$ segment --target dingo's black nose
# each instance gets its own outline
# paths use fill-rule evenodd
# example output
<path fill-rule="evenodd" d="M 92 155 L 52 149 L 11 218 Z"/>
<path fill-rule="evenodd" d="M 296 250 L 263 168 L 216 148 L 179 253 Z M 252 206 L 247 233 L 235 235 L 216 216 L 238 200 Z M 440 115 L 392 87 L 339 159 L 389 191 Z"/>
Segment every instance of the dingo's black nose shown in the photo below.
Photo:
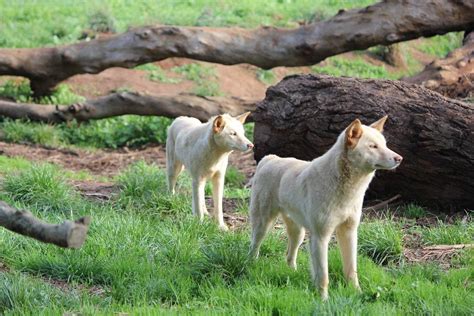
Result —
<path fill-rule="evenodd" d="M 403 159 L 403 157 L 399 155 L 396 155 L 394 158 L 395 162 L 400 163 L 401 163 L 401 162 Z"/>
<path fill-rule="evenodd" d="M 251 143 L 247 144 L 247 146 L 248 149 L 253 149 L 254 147 L 255 146 Z"/>

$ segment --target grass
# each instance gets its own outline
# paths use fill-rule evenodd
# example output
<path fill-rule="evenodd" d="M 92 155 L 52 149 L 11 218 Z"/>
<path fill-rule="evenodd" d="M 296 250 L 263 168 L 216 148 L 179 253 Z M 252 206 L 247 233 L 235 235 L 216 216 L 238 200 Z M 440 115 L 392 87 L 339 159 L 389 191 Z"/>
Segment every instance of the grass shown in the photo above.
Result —
<path fill-rule="evenodd" d="M 465 281 L 473 272 L 469 260 L 461 260 L 461 266 L 446 273 L 431 265 L 396 265 L 395 259 L 387 267 L 379 264 L 398 257 L 401 250 L 400 227 L 388 221 L 363 222 L 360 228 L 359 274 L 363 292 L 359 294 L 343 282 L 341 261 L 338 249 L 332 245 L 329 254 L 330 280 L 330 301 L 322 305 L 310 281 L 308 256 L 305 246 L 300 251 L 298 271 L 292 271 L 285 263 L 286 238 L 281 230 L 273 230 L 263 242 L 260 259 L 248 262 L 249 228 L 225 234 L 219 231 L 215 223 L 207 218 L 202 224 L 192 216 L 189 195 L 189 178 L 184 175 L 180 180 L 180 188 L 175 196 L 167 195 L 164 171 L 154 165 L 138 162 L 115 178 L 121 190 L 117 198 L 105 203 L 97 203 L 86 200 L 75 194 L 59 170 L 51 166 L 29 165 L 25 162 L 12 161 L 13 168 L 5 172 L 5 183 L 1 190 L 2 199 L 17 207 L 27 208 L 45 220 L 55 222 L 88 214 L 93 218 L 86 244 L 79 250 L 68 250 L 40 243 L 0 229 L 0 260 L 11 268 L 0 276 L 1 287 L 0 291 L 1 313 L 7 315 L 34 314 L 61 314 L 65 312 L 100 315 L 128 312 L 150 314 L 201 314 L 208 313 L 231 314 L 362 314 L 366 315 L 393 314 L 468 314 L 474 302 Z M 241 177 L 236 170 L 229 169 L 226 188 L 238 187 Z M 68 290 L 61 290 L 46 281 L 51 278 L 68 282 Z M 93 286 L 102 289 L 100 296 L 87 290 Z M 66 205 L 72 205 L 67 213 L 57 213 Z M 44 206 L 56 205 L 55 209 Z"/>
<path fill-rule="evenodd" d="M 463 244 L 474 243 L 474 226 L 470 224 L 458 221 L 453 225 L 449 225 L 439 221 L 437 226 L 426 228 L 421 231 L 421 235 L 423 243 L 430 245 L 446 245 Z"/>
<path fill-rule="evenodd" d="M 0 0 L 3 18 L 0 22 L 0 27 L 3 31 L 3 35 L 0 41 L 0 47 L 29 47 L 48 46 L 73 42 L 80 38 L 83 31 L 88 29 L 97 30 L 111 29 L 120 32 L 124 32 L 130 27 L 151 24 L 184 25 L 197 26 L 229 26 L 256 27 L 262 25 L 272 25 L 284 27 L 295 27 L 300 20 L 315 20 L 328 17 L 335 14 L 340 9 L 366 6 L 377 1 L 372 0 L 360 0 L 356 1 L 338 0 L 329 1 L 325 0 L 279 0 L 259 1 L 245 0 L 236 2 L 228 1 L 193 0 L 185 1 L 164 0 L 157 2 L 143 0 L 135 1 L 132 6 L 127 0 L 112 0 L 105 2 L 100 2 L 89 0 L 78 3 L 72 0 L 21 1 L 12 3 L 6 0 Z"/>
<path fill-rule="evenodd" d="M 380 264 L 396 263 L 400 261 L 403 255 L 403 246 L 402 242 L 403 236 L 401 229 L 397 224 L 392 222 L 388 219 L 386 219 L 362 224 L 359 230 L 359 249 L 361 253 L 363 253 L 372 259 L 375 263 Z"/>
<path fill-rule="evenodd" d="M 53 92 L 50 96 L 42 97 L 38 99 L 33 99 L 31 89 L 28 80 L 12 81 L 14 80 L 7 80 L 4 84 L 0 86 L 0 96 L 11 99 L 13 99 L 19 102 L 28 103 L 51 104 L 60 104 L 67 105 L 75 103 L 84 101 L 86 99 L 81 96 L 76 94 L 65 84 L 60 84 L 55 88 Z"/>
<path fill-rule="evenodd" d="M 434 56 L 438 58 L 444 58 L 448 53 L 461 46 L 463 34 L 461 31 L 456 33 L 449 33 L 445 35 L 441 36 L 440 35 L 432 37 L 427 39 L 421 44 L 419 48 L 421 51 Z"/>
<path fill-rule="evenodd" d="M 187 79 L 195 82 L 196 86 L 193 91 L 196 94 L 200 96 L 219 96 L 223 94 L 220 92 L 218 83 L 215 81 L 216 77 L 214 68 L 210 66 L 204 66 L 200 64 L 196 63 L 190 63 L 182 66 L 174 67 L 172 70 L 177 73 L 183 75 Z"/>
<path fill-rule="evenodd" d="M 0 315 L 60 315 L 64 314 L 105 315 L 128 313 L 148 315 L 165 314 L 224 314 L 409 315 L 471 315 L 474 304 L 472 292 L 473 252 L 462 253 L 454 269 L 443 271 L 434 264 L 399 265 L 403 249 L 403 237 L 400 224 L 387 219 L 363 222 L 359 232 L 359 274 L 362 294 L 344 284 L 339 250 L 333 245 L 329 252 L 330 300 L 322 304 L 310 280 L 309 257 L 304 246 L 300 251 L 298 271 L 292 271 L 285 263 L 286 236 L 281 229 L 272 230 L 263 243 L 259 260 L 247 262 L 246 253 L 250 243 L 248 226 L 224 235 L 210 218 L 199 224 L 191 214 L 190 179 L 185 173 L 180 177 L 178 195 L 167 195 L 164 171 L 154 165 L 138 162 L 122 172 L 115 180 L 120 190 L 118 196 L 110 201 L 97 203 L 83 198 L 76 192 L 68 180 L 90 178 L 89 174 L 71 172 L 46 164 L 36 164 L 24 159 L 0 156 L 0 198 L 19 208 L 27 208 L 40 218 L 55 223 L 85 215 L 93 216 L 86 244 L 79 250 L 62 249 L 20 236 L 6 230 L 0 230 L 0 260 L 10 268 L 0 273 Z M 76 42 L 86 30 L 122 32 L 133 26 L 156 24 L 256 27 L 260 24 L 295 28 L 300 20 L 315 21 L 329 17 L 342 8 L 363 7 L 376 1 L 318 0 L 221 1 L 189 0 L 138 1 L 112 0 L 106 2 L 57 0 L 7 2 L 0 0 L 2 10 L 0 47 L 42 47 Z M 83 124 L 72 123 L 53 126 L 23 121 L 0 120 L 1 139 L 13 142 L 28 142 L 51 146 L 68 146 L 107 147 L 138 146 L 152 142 L 164 143 L 169 119 L 153 117 L 122 116 Z M 391 73 L 382 66 L 371 65 L 357 55 L 354 59 L 330 58 L 325 66 L 312 67 L 315 72 L 371 78 L 397 78 L 401 74 Z M 433 228 L 416 227 L 424 244 L 452 244 L 472 242 L 474 225 L 469 221 L 451 225 L 440 223 Z M 194 82 L 199 95 L 221 95 L 213 67 L 192 63 L 174 69 L 178 76 Z M 238 171 L 229 167 L 226 177 L 225 196 L 237 199 L 239 213 L 248 214 L 249 189 L 242 187 L 244 179 Z M 421 40 L 419 49 L 433 56 L 443 56 L 460 43 L 459 33 Z M 23 102 L 33 101 L 27 81 L 7 81 L 0 88 L 0 96 Z M 60 85 L 52 96 L 34 101 L 45 104 L 69 104 L 83 100 L 66 85 Z M 149 64 L 137 67 L 147 73 L 149 80 L 171 83 L 175 80 L 157 66 Z M 406 207 L 404 215 L 411 218 L 421 218 L 427 211 L 415 205 Z M 274 84 L 273 71 L 258 70 L 256 76 L 265 84 Z M 59 289 L 48 281 L 50 277 L 68 283 L 68 289 Z M 408 73 L 420 68 L 411 56 L 407 56 Z M 246 134 L 253 139 L 253 124 L 246 124 Z M 103 289 L 101 295 L 88 290 L 92 287 Z"/>
<path fill-rule="evenodd" d="M 148 72 L 148 76 L 149 80 L 154 81 L 173 84 L 181 82 L 181 80 L 177 78 L 172 78 L 168 77 L 164 70 L 160 67 L 151 63 L 147 64 L 145 64 L 135 67 L 135 69 L 140 70 L 142 70 Z"/>
<path fill-rule="evenodd" d="M 314 66 L 311 68 L 313 72 L 318 73 L 325 74 L 333 76 L 344 76 L 364 78 L 383 78 L 390 79 L 393 75 L 387 71 L 384 66 L 376 66 L 371 64 L 367 62 L 361 58 L 356 58 L 352 60 L 345 59 L 340 57 L 332 57 L 327 59 L 328 63 L 324 66 Z"/>
<path fill-rule="evenodd" d="M 53 212 L 71 209 L 74 204 L 77 200 L 77 195 L 66 183 L 66 179 L 59 169 L 52 165 L 48 164 L 33 164 L 18 173 L 10 173 L 5 177 L 2 185 L 5 193 L 10 199 L 29 205 L 33 204 L 36 209 L 48 212 Z"/>
<path fill-rule="evenodd" d="M 256 73 L 257 79 L 267 85 L 270 85 L 275 83 L 276 79 L 275 75 L 272 70 L 270 70 L 258 69 Z"/>
<path fill-rule="evenodd" d="M 402 211 L 402 215 L 407 218 L 412 218 L 416 219 L 427 216 L 428 214 L 427 210 L 424 208 L 418 205 L 411 203 L 410 202 Z"/>

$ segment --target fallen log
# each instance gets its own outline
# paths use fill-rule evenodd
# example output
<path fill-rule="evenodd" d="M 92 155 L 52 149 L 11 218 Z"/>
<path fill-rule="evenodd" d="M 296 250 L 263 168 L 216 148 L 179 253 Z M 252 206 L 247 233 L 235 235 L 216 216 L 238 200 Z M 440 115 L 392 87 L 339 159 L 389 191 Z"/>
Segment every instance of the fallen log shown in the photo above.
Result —
<path fill-rule="evenodd" d="M 173 118 L 184 115 L 195 117 L 203 121 L 208 120 L 211 116 L 223 113 L 235 115 L 254 110 L 256 101 L 246 100 L 238 98 L 216 97 L 205 97 L 189 94 L 182 94 L 174 96 L 155 96 L 133 92 L 118 92 L 103 97 L 71 105 L 45 105 L 18 103 L 0 100 L 0 116 L 16 119 L 27 119 L 34 121 L 53 123 L 65 122 L 75 120 L 81 122 L 93 119 L 99 119 L 128 114 L 132 114 L 148 116 L 163 116 Z"/>
<path fill-rule="evenodd" d="M 405 201 L 415 201 L 423 205 L 445 207 L 451 209 L 474 208 L 474 105 L 444 97 L 437 93 L 419 86 L 397 81 L 381 80 L 367 80 L 351 78 L 336 78 L 328 76 L 297 75 L 288 77 L 275 86 L 268 89 L 264 100 L 258 104 L 253 116 L 255 123 L 254 137 L 255 149 L 255 157 L 257 161 L 268 153 L 308 160 L 314 159 L 324 153 L 335 141 L 338 135 L 356 118 L 360 118 L 364 124 L 370 123 L 385 115 L 389 116 L 384 133 L 388 141 L 388 146 L 404 157 L 403 164 L 393 172 L 383 171 L 378 172 L 368 191 L 368 198 L 385 199 L 399 193 Z"/>
<path fill-rule="evenodd" d="M 436 60 L 426 66 L 423 71 L 411 77 L 404 79 L 407 82 L 419 84 L 427 88 L 452 98 L 465 98 L 474 97 L 474 32 L 472 31 L 465 35 L 463 46 L 449 53 L 445 58 Z"/>
<path fill-rule="evenodd" d="M 328 20 L 301 26 L 295 29 L 281 29 L 270 27 L 255 29 L 163 26 L 153 26 L 137 28 L 122 34 L 60 47 L 17 49 L 0 49 L 0 75 L 11 75 L 27 77 L 36 96 L 48 94 L 57 83 L 76 74 L 87 73 L 98 73 L 110 67 L 132 67 L 149 62 L 162 60 L 171 57 L 182 57 L 230 65 L 242 63 L 248 63 L 267 69 L 278 66 L 295 66 L 312 65 L 321 61 L 328 57 L 349 51 L 365 49 L 377 45 L 388 45 L 421 37 L 427 37 L 454 31 L 461 31 L 474 28 L 474 2 L 470 0 L 407 0 L 401 1 L 387 0 L 361 9 L 340 10 L 338 14 Z"/>
<path fill-rule="evenodd" d="M 90 223 L 90 217 L 84 217 L 74 221 L 65 221 L 61 224 L 50 224 L 38 219 L 29 212 L 24 210 L 17 210 L 0 200 L 0 225 L 16 233 L 27 236 L 46 243 L 50 243 L 60 247 L 71 248 L 80 248 L 85 241 L 87 235 L 88 227 Z"/>

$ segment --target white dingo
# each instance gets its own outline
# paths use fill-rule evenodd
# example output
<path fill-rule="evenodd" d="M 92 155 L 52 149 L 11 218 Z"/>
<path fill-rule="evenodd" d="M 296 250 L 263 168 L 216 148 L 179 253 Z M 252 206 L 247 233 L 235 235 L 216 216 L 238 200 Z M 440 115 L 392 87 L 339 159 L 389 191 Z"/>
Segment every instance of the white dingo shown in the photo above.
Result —
<path fill-rule="evenodd" d="M 345 279 L 359 289 L 356 262 L 357 250 L 357 230 L 360 220 L 364 195 L 377 169 L 394 169 L 402 162 L 402 156 L 387 148 L 385 139 L 381 133 L 387 117 L 386 116 L 369 126 L 362 125 L 357 118 L 339 136 L 335 144 L 323 155 L 309 162 L 290 158 L 283 158 L 273 155 L 266 156 L 259 163 L 254 177 L 250 205 L 250 216 L 252 228 L 252 237 L 250 255 L 254 258 L 258 257 L 259 249 L 265 235 L 280 214 L 286 225 L 288 237 L 287 261 L 290 267 L 296 269 L 296 260 L 298 249 L 302 242 L 307 228 L 310 234 L 309 250 L 311 255 L 312 267 L 311 271 L 315 285 L 319 290 L 323 301 L 328 298 L 328 244 L 331 236 L 335 230 L 342 257 Z"/>
<path fill-rule="evenodd" d="M 178 175 L 180 174 L 184 167 L 190 172 L 192 179 L 192 212 L 202 220 L 207 213 L 205 202 L 204 190 L 207 179 L 211 179 L 213 187 L 214 216 L 222 230 L 228 229 L 223 219 L 222 204 L 224 181 L 229 155 L 233 150 L 245 151 L 253 148 L 253 144 L 245 137 L 243 124 L 250 113 L 250 111 L 234 118 L 227 114 L 220 115 L 212 118 L 206 123 L 201 123 L 198 119 L 190 117 L 179 117 L 169 126 L 166 147 L 168 189 L 174 195 Z"/>

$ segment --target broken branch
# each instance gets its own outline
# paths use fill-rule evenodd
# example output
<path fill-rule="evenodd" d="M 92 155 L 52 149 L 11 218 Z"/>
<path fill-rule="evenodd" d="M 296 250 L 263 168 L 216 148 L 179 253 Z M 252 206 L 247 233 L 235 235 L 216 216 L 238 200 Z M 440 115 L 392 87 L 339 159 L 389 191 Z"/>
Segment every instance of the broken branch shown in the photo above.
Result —
<path fill-rule="evenodd" d="M 38 219 L 28 211 L 24 210 L 17 210 L 0 200 L 0 225 L 14 232 L 31 237 L 42 242 L 54 244 L 60 247 L 71 248 L 80 248 L 85 241 L 87 235 L 88 227 L 90 223 L 90 217 L 83 217 L 75 221 L 66 220 L 61 224 L 50 224 Z"/>

